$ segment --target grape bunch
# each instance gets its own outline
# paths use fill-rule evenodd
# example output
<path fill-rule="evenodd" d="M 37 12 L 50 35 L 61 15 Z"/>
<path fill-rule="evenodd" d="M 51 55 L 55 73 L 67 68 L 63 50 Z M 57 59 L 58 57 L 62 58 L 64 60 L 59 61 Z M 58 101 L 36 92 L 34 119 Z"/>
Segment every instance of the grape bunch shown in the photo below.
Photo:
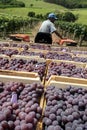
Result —
<path fill-rule="evenodd" d="M 61 54 L 56 52 L 48 52 L 46 55 L 46 59 L 50 59 L 63 60 L 67 60 L 72 61 L 72 56 L 70 54 L 66 53 Z"/>
<path fill-rule="evenodd" d="M 52 46 L 51 49 L 52 51 L 56 51 L 65 52 L 69 52 L 69 48 L 67 47 L 56 47 Z"/>
<path fill-rule="evenodd" d="M 77 87 L 70 86 L 65 89 L 58 88 L 54 86 L 49 86 L 45 92 L 45 96 L 46 104 L 44 112 L 43 122 L 43 126 L 45 130 L 87 130 L 87 89 L 84 89 L 80 87 L 76 88 Z"/>
<path fill-rule="evenodd" d="M 26 84 L 14 82 L 9 82 L 5 83 L 1 82 L 0 83 L 1 88 L 3 88 L 2 92 L 0 94 L 0 130 L 32 130 L 36 130 L 36 127 L 38 122 L 41 117 L 42 111 L 42 109 L 39 104 L 40 104 L 40 100 L 41 96 L 44 91 L 43 85 L 35 83 L 30 84 Z M 12 100 L 13 92 L 17 94 L 17 102 L 12 102 Z"/>
<path fill-rule="evenodd" d="M 43 53 L 39 52 L 35 52 L 29 51 L 31 52 L 27 51 L 23 50 L 25 51 L 21 51 L 19 54 L 19 55 L 32 56 L 39 56 L 40 58 L 44 58 L 45 57 Z"/>
<path fill-rule="evenodd" d="M 20 71 L 31 72 L 35 72 L 39 74 L 37 75 L 39 75 L 41 80 L 43 80 L 44 75 L 45 76 L 46 62 L 39 62 L 36 60 L 29 60 L 19 59 L 21 58 L 17 59 L 15 58 L 10 60 L 2 58 L 1 57 L 0 64 L 0 69 L 5 70 L 11 70 Z"/>
<path fill-rule="evenodd" d="M 80 51 L 75 50 L 71 50 L 71 54 L 72 53 L 75 55 L 79 54 L 83 54 L 86 55 L 87 53 L 87 51 L 82 51 L 78 50 Z"/>
<path fill-rule="evenodd" d="M 25 43 L 10 43 L 10 47 L 14 47 L 23 48 L 24 50 L 28 50 L 29 49 L 29 45 Z"/>
<path fill-rule="evenodd" d="M 51 50 L 51 46 L 50 45 L 38 44 L 34 45 L 36 44 L 32 44 L 31 43 L 30 48 L 36 49 L 47 50 Z"/>
<path fill-rule="evenodd" d="M 85 57 L 76 57 L 78 56 L 75 57 L 74 56 L 72 60 L 76 62 L 81 62 L 86 63 L 87 62 L 87 58 Z"/>
<path fill-rule="evenodd" d="M 0 54 L 4 54 L 11 57 L 11 56 L 19 53 L 20 52 L 16 49 L 12 49 L 8 48 L 9 49 L 1 48 L 0 49 Z"/>
<path fill-rule="evenodd" d="M 0 57 L 0 69 L 4 69 L 4 66 L 7 64 L 9 64 L 9 59 L 7 58 Z"/>
<path fill-rule="evenodd" d="M 51 62 L 49 65 L 46 79 L 47 81 L 51 75 L 65 76 L 70 77 L 79 78 L 83 78 L 87 79 L 87 69 L 86 68 L 82 68 L 78 67 L 72 63 L 68 64 L 69 63 L 60 62 L 59 64 L 56 62 Z"/>
<path fill-rule="evenodd" d="M 5 43 L 1 42 L 0 44 L 0 48 L 3 47 L 9 47 L 9 43 Z"/>

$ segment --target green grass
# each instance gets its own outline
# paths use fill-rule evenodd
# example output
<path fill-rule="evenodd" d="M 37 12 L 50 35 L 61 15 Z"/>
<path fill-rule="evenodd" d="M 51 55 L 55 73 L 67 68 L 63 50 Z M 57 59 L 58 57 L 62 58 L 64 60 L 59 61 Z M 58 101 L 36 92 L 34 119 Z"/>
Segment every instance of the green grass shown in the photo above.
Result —
<path fill-rule="evenodd" d="M 0 9 L 0 13 L 7 13 L 12 15 L 27 16 L 28 12 L 32 11 L 36 13 L 37 14 L 42 14 L 40 13 L 45 14 L 49 12 L 57 12 L 62 11 L 60 12 L 65 11 L 67 10 L 67 9 L 61 6 L 59 6 L 55 4 L 51 4 L 44 2 L 41 0 L 24 0 L 26 1 L 22 0 L 18 0 L 21 1 L 25 2 L 26 7 L 24 8 L 12 8 Z M 33 4 L 33 7 L 29 6 L 32 4 Z"/>
<path fill-rule="evenodd" d="M 87 9 L 78 9 L 71 11 L 75 14 L 79 15 L 79 19 L 75 22 L 85 24 L 87 25 Z"/>
<path fill-rule="evenodd" d="M 12 8 L 0 9 L 0 13 L 5 13 L 10 15 L 14 15 L 23 16 L 21 17 L 27 16 L 28 12 L 32 11 L 36 13 L 37 14 L 45 14 L 49 12 L 56 12 L 54 13 L 68 11 L 72 11 L 72 13 L 80 15 L 79 16 L 79 18 L 76 22 L 80 23 L 85 24 L 87 25 L 87 9 L 80 9 L 70 10 L 63 7 L 55 4 L 51 4 L 43 1 L 44 0 L 20 0 L 18 1 L 23 1 L 25 3 L 26 7 L 24 8 Z M 32 4 L 33 4 L 33 7 L 29 6 Z"/>

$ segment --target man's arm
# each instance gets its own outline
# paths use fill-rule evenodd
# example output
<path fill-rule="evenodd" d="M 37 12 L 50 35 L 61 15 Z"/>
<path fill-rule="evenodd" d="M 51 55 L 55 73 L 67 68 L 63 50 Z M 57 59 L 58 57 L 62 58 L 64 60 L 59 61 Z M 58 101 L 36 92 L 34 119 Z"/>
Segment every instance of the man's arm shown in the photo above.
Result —
<path fill-rule="evenodd" d="M 52 33 L 54 33 L 59 37 L 62 39 L 64 38 L 59 34 L 57 30 L 56 30 Z"/>

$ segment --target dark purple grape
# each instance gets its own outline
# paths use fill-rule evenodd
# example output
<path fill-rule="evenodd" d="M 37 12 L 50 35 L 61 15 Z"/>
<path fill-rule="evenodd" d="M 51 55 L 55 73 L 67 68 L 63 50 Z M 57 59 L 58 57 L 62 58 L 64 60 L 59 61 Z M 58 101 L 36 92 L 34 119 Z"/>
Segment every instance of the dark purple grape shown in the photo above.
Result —
<path fill-rule="evenodd" d="M 28 123 L 27 125 L 29 130 L 32 130 L 33 128 L 33 127 L 32 123 Z"/>
<path fill-rule="evenodd" d="M 57 124 L 58 126 L 58 121 L 56 120 L 55 119 L 52 123 L 52 125 L 56 126 Z"/>
<path fill-rule="evenodd" d="M 83 130 L 83 128 L 79 126 L 75 129 L 78 130 Z"/>
<path fill-rule="evenodd" d="M 62 130 L 60 126 L 58 125 L 57 124 L 54 128 L 54 130 Z"/>
<path fill-rule="evenodd" d="M 71 122 L 74 120 L 73 115 L 68 115 L 67 120 Z"/>
<path fill-rule="evenodd" d="M 45 120 L 45 124 L 48 126 L 52 124 L 52 121 L 50 119 L 46 119 L 48 120 Z"/>
<path fill-rule="evenodd" d="M 47 130 L 54 130 L 54 126 L 53 125 L 49 125 L 51 126 L 48 126 Z"/>
<path fill-rule="evenodd" d="M 49 117 L 52 121 L 56 119 L 56 115 L 54 114 L 50 114 Z"/>

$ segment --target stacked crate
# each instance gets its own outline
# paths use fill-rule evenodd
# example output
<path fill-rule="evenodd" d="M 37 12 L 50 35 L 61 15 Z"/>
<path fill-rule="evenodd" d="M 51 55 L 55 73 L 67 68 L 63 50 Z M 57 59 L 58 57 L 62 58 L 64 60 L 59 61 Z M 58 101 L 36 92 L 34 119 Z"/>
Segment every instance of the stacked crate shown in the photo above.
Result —
<path fill-rule="evenodd" d="M 11 49 L 16 50 L 14 49 L 18 50 L 18 53 L 14 54 L 14 53 L 10 56 L 5 54 L 1 54 L 0 52 L 0 57 L 7 58 L 9 62 L 10 63 L 12 60 L 17 59 L 17 60 L 21 59 L 25 61 L 31 61 L 35 60 L 39 63 L 36 65 L 38 71 L 33 72 L 33 71 L 18 70 L 10 69 L 5 69 L 0 67 L 0 81 L 4 83 L 8 82 L 16 82 L 20 83 L 21 82 L 25 84 L 30 84 L 32 85 L 33 83 L 42 85 L 44 88 L 43 94 L 40 95 L 39 100 L 40 98 L 39 105 L 42 109 L 42 115 L 40 118 L 38 117 L 39 120 L 37 122 L 35 128 L 37 130 L 54 130 L 58 129 L 58 127 L 55 127 L 55 129 L 51 126 L 52 127 L 48 127 L 49 125 L 47 126 L 47 122 L 44 121 L 45 114 L 44 116 L 45 107 L 47 106 L 48 102 L 46 96 L 47 90 L 49 90 L 50 85 L 52 90 L 56 88 L 60 89 L 59 92 L 62 88 L 63 89 L 62 91 L 67 88 L 71 91 L 71 88 L 68 88 L 69 87 L 67 86 L 72 86 L 76 89 L 80 87 L 80 89 L 82 88 L 83 89 L 87 89 L 87 79 L 85 75 L 85 78 L 60 75 L 55 74 L 50 75 L 49 79 L 47 79 L 48 74 L 49 76 L 50 65 L 52 64 L 56 64 L 58 65 L 63 63 L 69 65 L 73 64 L 72 65 L 77 68 L 85 69 L 85 74 L 86 72 L 87 65 L 86 60 L 86 50 L 85 48 L 73 47 L 74 48 L 68 47 L 63 47 L 53 46 L 41 44 L 31 44 L 24 46 L 24 43 L 20 42 L 22 43 L 13 43 L 13 46 L 12 43 L 8 43 L 6 44 L 0 43 L 1 44 L 0 46 L 4 48 L 1 49 L 7 50 Z M 67 55 L 72 59 L 59 59 L 59 56 L 64 56 L 63 57 Z M 85 60 L 75 61 L 73 60 L 76 58 L 81 58 L 79 57 L 85 58 Z M 38 66 L 40 65 L 41 69 L 43 66 L 43 68 L 40 73 Z M 53 54 L 53 56 L 48 58 L 48 54 Z M 57 122 L 54 122 L 53 125 L 58 125 Z M 65 129 L 63 123 L 62 127 L 63 127 L 61 130 Z M 75 51 L 76 51 L 77 48 L 79 50 L 77 54 Z M 48 124 L 50 124 L 52 125 L 52 121 L 51 124 L 48 120 Z M 56 59 L 55 55 L 58 54 Z M 14 67 L 16 62 L 14 62 Z M 44 64 L 45 66 L 41 65 Z M 83 55 L 84 53 L 85 55 L 85 56 Z M 40 74 L 44 73 L 43 74 L 43 75 Z M 78 91 L 82 91 L 80 90 L 78 90 Z M 34 128 L 31 129 L 34 130 Z M 83 52 L 82 54 L 80 53 Z M 42 77 L 39 76 L 41 75 Z M 7 65 L 9 66 L 9 64 Z M 83 90 L 85 91 L 87 90 Z M 85 62 L 82 62 L 83 61 Z M 55 71 L 56 73 L 56 70 Z M 49 96 L 50 98 L 50 95 Z"/>

